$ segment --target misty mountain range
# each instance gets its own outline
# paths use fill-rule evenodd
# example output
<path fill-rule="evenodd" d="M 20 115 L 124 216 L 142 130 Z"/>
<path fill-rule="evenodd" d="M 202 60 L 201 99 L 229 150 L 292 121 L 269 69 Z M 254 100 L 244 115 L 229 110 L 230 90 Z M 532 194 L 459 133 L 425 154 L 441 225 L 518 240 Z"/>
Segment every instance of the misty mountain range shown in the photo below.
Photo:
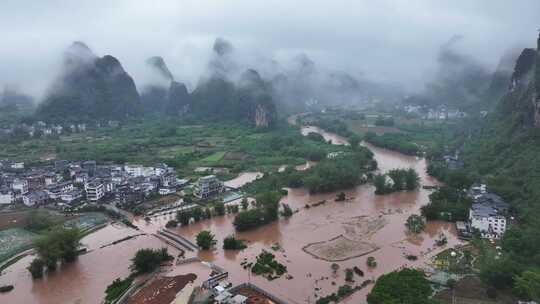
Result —
<path fill-rule="evenodd" d="M 62 70 L 48 90 L 43 100 L 38 103 L 34 118 L 50 122 L 66 122 L 119 120 L 146 115 L 163 115 L 172 116 L 191 115 L 210 120 L 226 120 L 243 121 L 253 125 L 266 127 L 272 125 L 278 115 L 305 111 L 307 102 L 316 103 L 323 107 L 327 105 L 358 105 L 373 99 L 399 100 L 402 90 L 337 71 L 330 72 L 319 70 L 314 61 L 304 54 L 297 55 L 291 64 L 284 68 L 272 59 L 260 64 L 270 66 L 263 73 L 240 64 L 235 56 L 235 47 L 225 39 L 217 38 L 212 48 L 212 55 L 207 65 L 207 71 L 200 79 L 193 91 L 189 92 L 188 86 L 174 78 L 174 67 L 170 68 L 162 57 L 156 56 L 147 59 L 145 63 L 151 80 L 137 86 L 118 59 L 109 55 L 98 57 L 84 42 L 75 42 L 64 52 Z M 518 53 L 514 50 L 506 52 L 494 73 L 471 57 L 458 52 L 454 46 L 462 39 L 457 35 L 442 46 L 437 57 L 438 67 L 434 77 L 421 92 L 406 98 L 403 102 L 431 106 L 443 104 L 457 107 L 465 110 L 481 107 L 488 107 L 501 97 L 508 87 Z M 13 92 L 4 95 L 15 101 Z M 32 112 L 31 107 L 23 106 L 26 112 Z"/>
<path fill-rule="evenodd" d="M 50 122 L 112 120 L 121 120 L 146 114 L 159 114 L 175 116 L 187 114 L 191 114 L 209 119 L 218 119 L 245 121 L 251 124 L 266 126 L 271 125 L 279 113 L 287 113 L 304 111 L 308 101 L 315 101 L 322 105 L 342 102 L 351 104 L 360 103 L 374 96 L 393 95 L 381 86 L 363 79 L 358 79 L 346 73 L 320 71 L 309 57 L 303 54 L 296 57 L 293 64 L 285 69 L 277 67 L 280 63 L 269 61 L 277 71 L 274 75 L 262 75 L 255 69 L 243 66 L 235 60 L 233 44 L 219 37 L 213 45 L 212 56 L 207 66 L 207 72 L 203 75 L 193 91 L 189 92 L 185 84 L 176 80 L 173 72 L 162 57 L 155 56 L 145 60 L 152 80 L 137 87 L 133 79 L 126 71 L 118 59 L 110 55 L 99 57 L 84 42 L 74 42 L 63 54 L 62 70 L 47 91 L 44 98 L 38 104 L 34 118 Z"/>
<path fill-rule="evenodd" d="M 440 105 L 452 106 L 467 111 L 485 110 L 492 108 L 508 89 L 514 65 L 519 55 L 520 49 L 510 49 L 504 53 L 494 71 L 480 64 L 478 60 L 457 51 L 456 46 L 463 38 L 459 36 L 454 36 L 440 48 L 437 58 L 437 69 L 434 78 L 426 84 L 425 89 L 421 92 L 406 98 L 404 102 L 410 104 L 417 104 L 432 107 Z"/>

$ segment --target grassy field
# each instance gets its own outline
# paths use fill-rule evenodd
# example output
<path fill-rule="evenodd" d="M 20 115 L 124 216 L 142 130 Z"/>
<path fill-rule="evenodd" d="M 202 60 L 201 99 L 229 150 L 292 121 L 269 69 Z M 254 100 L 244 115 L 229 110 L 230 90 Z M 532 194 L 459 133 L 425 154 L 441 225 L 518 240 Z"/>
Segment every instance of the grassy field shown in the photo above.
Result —
<path fill-rule="evenodd" d="M 0 160 L 5 158 L 39 164 L 51 159 L 81 160 L 92 159 L 101 162 L 109 161 L 119 163 L 136 163 L 146 165 L 152 165 L 163 162 L 175 167 L 181 177 L 196 177 L 193 171 L 196 167 L 207 166 L 228 167 L 234 174 L 246 170 L 272 170 L 282 165 L 297 165 L 305 162 L 308 152 L 317 149 L 331 150 L 332 148 L 302 138 L 298 131 L 282 120 L 275 129 L 262 130 L 237 123 L 215 123 L 188 125 L 180 119 L 146 119 L 127 123 L 117 129 L 91 129 L 83 133 L 65 134 L 57 138 L 53 137 L 15 141 L 5 145 L 0 145 Z M 224 155 L 228 152 L 249 155 L 249 160 L 225 159 Z M 287 144 L 282 141 L 288 138 Z"/>
<path fill-rule="evenodd" d="M 32 242 L 37 236 L 36 234 L 20 228 L 12 228 L 0 231 L 0 262 L 2 262 L 8 258 L 18 253 L 28 249 L 32 247 Z"/>
<path fill-rule="evenodd" d="M 107 218 L 104 214 L 97 212 L 87 212 L 89 213 L 84 213 L 80 216 L 76 218 L 69 220 L 64 223 L 65 226 L 75 226 L 81 230 L 86 230 L 105 223 L 107 222 Z"/>
<path fill-rule="evenodd" d="M 210 164 L 218 162 L 223 159 L 224 156 L 226 152 L 222 151 L 220 151 L 212 154 L 201 160 L 204 163 L 210 163 Z"/>

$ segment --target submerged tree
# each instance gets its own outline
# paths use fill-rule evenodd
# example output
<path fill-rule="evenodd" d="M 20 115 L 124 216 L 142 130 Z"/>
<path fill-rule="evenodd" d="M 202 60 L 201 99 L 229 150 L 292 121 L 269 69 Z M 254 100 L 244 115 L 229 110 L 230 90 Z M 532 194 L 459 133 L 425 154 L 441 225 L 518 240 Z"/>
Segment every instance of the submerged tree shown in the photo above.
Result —
<path fill-rule="evenodd" d="M 208 250 L 209 249 L 216 244 L 216 241 L 214 236 L 211 232 L 207 230 L 202 230 L 204 231 L 199 232 L 196 238 L 197 245 L 202 249 L 204 250 Z"/>
<path fill-rule="evenodd" d="M 424 228 L 425 226 L 425 222 L 422 216 L 414 214 L 410 216 L 409 216 L 407 220 L 405 225 L 406 225 L 409 231 L 417 234 L 421 232 Z"/>
<path fill-rule="evenodd" d="M 30 272 L 33 279 L 42 278 L 45 264 L 43 260 L 39 258 L 35 258 L 26 269 Z"/>

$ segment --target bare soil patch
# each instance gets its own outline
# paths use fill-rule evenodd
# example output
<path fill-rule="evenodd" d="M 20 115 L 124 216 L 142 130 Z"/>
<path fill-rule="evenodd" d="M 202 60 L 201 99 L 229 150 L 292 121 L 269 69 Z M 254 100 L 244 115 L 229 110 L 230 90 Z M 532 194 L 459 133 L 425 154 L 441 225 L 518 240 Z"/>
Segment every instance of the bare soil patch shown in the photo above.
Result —
<path fill-rule="evenodd" d="M 189 282 L 194 282 L 197 277 L 195 274 L 188 274 L 186 275 L 181 275 L 173 277 L 161 277 L 154 280 L 131 297 L 129 299 L 127 303 L 130 304 L 151 304 L 172 303 L 178 292 L 182 290 Z"/>

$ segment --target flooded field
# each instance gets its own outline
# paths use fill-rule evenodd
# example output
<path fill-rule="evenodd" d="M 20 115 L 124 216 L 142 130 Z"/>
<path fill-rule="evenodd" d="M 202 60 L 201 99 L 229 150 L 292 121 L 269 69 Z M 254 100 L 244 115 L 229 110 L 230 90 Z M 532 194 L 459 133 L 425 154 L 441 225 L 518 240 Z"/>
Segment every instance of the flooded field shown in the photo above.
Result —
<path fill-rule="evenodd" d="M 48 304 L 71 303 L 99 303 L 103 300 L 106 287 L 115 279 L 119 277 L 126 277 L 129 273 L 130 260 L 139 248 L 159 248 L 168 246 L 152 235 L 141 235 L 129 240 L 111 246 L 101 247 L 128 236 L 140 234 L 140 232 L 121 225 L 113 224 L 99 230 L 82 239 L 82 244 L 88 248 L 89 252 L 80 256 L 76 262 L 59 267 L 57 271 L 45 275 L 43 279 L 33 280 L 26 268 L 35 256 L 27 256 L 4 271 L 0 277 L 0 285 L 13 284 L 15 289 L 8 293 L 0 294 L 0 303 L 33 303 Z M 169 248 L 170 254 L 175 254 L 174 249 Z"/>
<path fill-rule="evenodd" d="M 364 277 L 355 276 L 356 285 L 367 279 L 376 279 L 379 275 L 404 267 L 423 267 L 430 257 L 446 248 L 459 244 L 453 225 L 445 222 L 431 222 L 427 224 L 426 230 L 418 235 L 409 235 L 404 224 L 410 214 L 419 213 L 419 208 L 428 202 L 429 191 L 424 189 L 411 192 L 403 192 L 380 196 L 375 195 L 373 185 L 362 185 L 344 192 L 347 198 L 345 202 L 335 202 L 336 193 L 310 195 L 305 189 L 289 189 L 288 195 L 282 199 L 282 203 L 287 203 L 296 211 L 291 218 L 278 221 L 248 232 L 235 233 L 233 223 L 234 215 L 213 218 L 184 227 L 174 228 L 176 232 L 193 241 L 200 230 L 209 230 L 216 235 L 218 243 L 214 250 L 195 253 L 186 253 L 186 257 L 197 256 L 205 261 L 214 263 L 230 272 L 230 281 L 236 284 L 250 281 L 291 303 L 310 303 L 337 290 L 345 281 L 344 269 L 356 266 L 364 272 Z M 140 236 L 117 245 L 99 249 L 103 245 L 126 236 L 141 233 L 131 229 L 110 225 L 82 239 L 91 251 L 80 257 L 78 261 L 41 280 L 32 281 L 26 268 L 32 257 L 26 257 L 8 269 L 0 278 L 0 284 L 15 284 L 15 290 L 6 294 L 0 294 L 0 303 L 99 303 L 103 297 L 104 289 L 114 278 L 126 276 L 129 272 L 129 260 L 138 248 L 166 246 L 160 240 L 150 235 Z M 422 185 L 436 185 L 438 181 L 426 176 L 426 160 L 366 145 L 373 151 L 381 171 L 397 168 L 414 168 L 420 176 Z M 252 262 L 263 249 L 274 253 L 278 261 L 288 267 L 288 274 L 270 282 L 262 277 L 252 275 L 240 265 L 243 261 Z M 154 217 L 149 223 L 139 218 L 134 218 L 134 222 L 143 232 L 152 233 L 163 227 L 167 221 L 174 218 L 173 214 Z M 222 240 L 231 233 L 248 242 L 248 248 L 241 251 L 222 251 Z M 183 265 L 171 271 L 171 276 L 195 273 L 198 280 L 202 280 L 208 270 L 195 263 Z M 335 144 L 347 144 L 345 139 L 312 127 L 304 127 L 301 133 L 306 134 L 315 130 Z M 342 301 L 346 303 L 364 303 L 370 286 Z M 248 172 L 227 183 L 233 187 L 257 178 L 257 174 Z M 448 239 L 448 244 L 442 248 L 434 246 L 439 233 L 444 233 Z M 377 267 L 369 268 L 365 264 L 368 256 L 373 256 L 377 262 Z M 417 255 L 419 260 L 409 262 L 405 255 Z M 340 267 L 335 273 L 330 266 L 336 262 Z"/>
<path fill-rule="evenodd" d="M 375 279 L 380 275 L 404 267 L 423 267 L 430 257 L 446 248 L 459 244 L 453 224 L 442 222 L 431 222 L 427 224 L 426 230 L 418 235 L 409 235 L 404 224 L 410 214 L 419 213 L 419 208 L 428 202 L 429 191 L 422 189 L 411 192 L 403 192 L 380 196 L 374 195 L 374 188 L 370 185 L 363 185 L 346 191 L 347 202 L 335 202 L 336 193 L 310 195 L 305 189 L 289 189 L 289 193 L 281 200 L 297 211 L 290 219 L 283 219 L 252 231 L 236 233 L 232 224 L 234 216 L 230 215 L 196 223 L 186 227 L 177 228 L 176 232 L 194 241 L 198 231 L 209 230 L 216 235 L 218 243 L 215 250 L 199 252 L 198 256 L 203 260 L 215 263 L 229 271 L 231 282 L 236 283 L 250 281 L 263 288 L 292 303 L 307 303 L 337 290 L 338 286 L 344 284 L 344 269 L 358 266 L 365 274 L 365 278 L 355 277 L 358 284 L 367 279 Z M 409 156 L 364 144 L 373 151 L 382 172 L 395 168 L 414 168 L 420 175 L 422 185 L 436 185 L 438 182 L 425 174 L 426 164 L 424 159 Z M 239 264 L 245 261 L 252 262 L 263 249 L 274 253 L 277 260 L 287 266 L 289 278 L 284 276 L 271 282 L 261 277 L 251 275 Z M 250 247 L 241 251 L 225 251 L 221 249 L 223 238 L 234 233 L 239 238 L 248 241 Z M 336 254 L 335 258 L 320 257 L 305 250 L 308 245 L 331 242 L 324 254 Z M 369 287 L 346 299 L 345 303 L 364 303 Z M 435 241 L 441 232 L 448 237 L 448 243 L 444 248 L 435 247 Z M 326 138 L 330 139 L 335 143 L 346 144 L 343 138 L 318 130 Z M 378 266 L 370 269 L 366 265 L 367 256 L 375 256 Z M 341 244 L 346 248 L 351 247 L 349 252 L 332 251 L 332 247 L 342 249 Z M 148 226 L 164 225 L 168 219 L 164 218 Z M 341 267 L 334 276 L 331 266 L 333 262 Z M 406 259 L 405 255 L 416 255 L 419 259 L 412 262 Z M 319 205 L 308 209 L 305 205 Z M 326 199 L 326 204 L 317 204 Z M 338 247 L 333 244 L 338 240 Z M 303 133 L 308 134 L 304 127 Z"/>
<path fill-rule="evenodd" d="M 257 179 L 263 177 L 263 173 L 259 172 L 242 172 L 235 178 L 228 181 L 225 181 L 224 184 L 226 187 L 235 188 L 239 188 L 243 186 L 245 184 L 252 182 Z"/>

